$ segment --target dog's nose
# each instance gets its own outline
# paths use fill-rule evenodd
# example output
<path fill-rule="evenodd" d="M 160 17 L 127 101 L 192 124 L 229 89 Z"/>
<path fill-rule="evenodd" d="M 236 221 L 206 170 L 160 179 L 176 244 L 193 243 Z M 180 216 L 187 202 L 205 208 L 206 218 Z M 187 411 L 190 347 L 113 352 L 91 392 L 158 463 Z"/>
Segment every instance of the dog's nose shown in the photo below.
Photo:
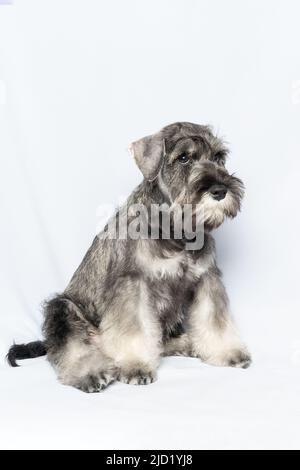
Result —
<path fill-rule="evenodd" d="M 224 185 L 220 184 L 216 184 L 212 186 L 211 186 L 210 190 L 209 190 L 213 198 L 219 201 L 225 198 L 225 197 L 227 193 L 227 189 Z"/>

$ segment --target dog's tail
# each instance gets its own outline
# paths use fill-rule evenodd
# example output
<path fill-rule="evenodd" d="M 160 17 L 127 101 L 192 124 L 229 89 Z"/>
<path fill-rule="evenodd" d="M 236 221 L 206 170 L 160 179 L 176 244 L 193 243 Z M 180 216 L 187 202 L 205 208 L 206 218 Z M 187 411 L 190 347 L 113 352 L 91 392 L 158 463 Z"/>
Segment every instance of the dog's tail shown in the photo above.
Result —
<path fill-rule="evenodd" d="M 34 341 L 36 342 L 31 342 L 27 344 L 15 344 L 11 346 L 7 355 L 7 360 L 9 364 L 13 367 L 18 367 L 16 360 L 29 359 L 38 357 L 43 356 L 47 354 L 45 343 L 41 341 Z"/>

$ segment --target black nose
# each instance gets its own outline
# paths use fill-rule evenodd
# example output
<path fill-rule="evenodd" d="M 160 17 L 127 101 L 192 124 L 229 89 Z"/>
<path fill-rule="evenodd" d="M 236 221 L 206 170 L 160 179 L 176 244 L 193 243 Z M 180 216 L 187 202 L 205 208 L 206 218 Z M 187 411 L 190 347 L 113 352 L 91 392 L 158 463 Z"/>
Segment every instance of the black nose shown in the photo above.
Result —
<path fill-rule="evenodd" d="M 210 190 L 209 190 L 214 199 L 218 200 L 219 201 L 225 198 L 225 197 L 227 193 L 227 189 L 224 185 L 220 184 L 216 184 L 212 186 L 211 186 Z"/>

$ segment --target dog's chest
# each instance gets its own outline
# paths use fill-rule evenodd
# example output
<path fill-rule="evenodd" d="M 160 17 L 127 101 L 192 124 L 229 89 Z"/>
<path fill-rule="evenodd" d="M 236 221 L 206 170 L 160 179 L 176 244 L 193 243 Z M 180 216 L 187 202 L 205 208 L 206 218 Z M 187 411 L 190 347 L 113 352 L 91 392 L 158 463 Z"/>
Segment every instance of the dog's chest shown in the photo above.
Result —
<path fill-rule="evenodd" d="M 137 262 L 148 291 L 148 300 L 154 314 L 159 318 L 165 338 L 176 335 L 181 331 L 186 310 L 192 301 L 195 289 L 201 278 L 208 270 L 212 264 L 213 257 L 205 251 L 196 255 L 186 250 L 176 251 L 154 251 L 155 245 L 144 243 L 137 252 Z"/>
<path fill-rule="evenodd" d="M 205 274 L 212 264 L 212 260 L 210 256 L 204 255 L 195 257 L 189 252 L 184 250 L 179 252 L 172 253 L 162 256 L 154 255 L 146 250 L 144 251 L 140 250 L 137 255 L 137 259 L 139 267 L 142 271 L 145 278 L 154 281 L 161 281 L 165 280 L 169 283 L 179 284 L 183 281 L 193 283 L 201 278 L 202 275 Z"/>

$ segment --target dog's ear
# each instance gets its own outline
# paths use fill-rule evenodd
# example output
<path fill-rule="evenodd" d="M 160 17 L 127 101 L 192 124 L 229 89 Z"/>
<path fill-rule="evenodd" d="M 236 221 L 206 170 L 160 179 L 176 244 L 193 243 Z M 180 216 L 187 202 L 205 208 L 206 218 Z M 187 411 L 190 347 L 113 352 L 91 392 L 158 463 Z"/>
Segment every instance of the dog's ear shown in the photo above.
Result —
<path fill-rule="evenodd" d="M 157 177 L 159 172 L 162 165 L 163 159 L 165 152 L 165 143 L 160 132 L 155 134 L 151 135 L 134 142 L 129 146 L 129 150 L 136 162 L 145 179 L 149 181 L 153 181 Z"/>

